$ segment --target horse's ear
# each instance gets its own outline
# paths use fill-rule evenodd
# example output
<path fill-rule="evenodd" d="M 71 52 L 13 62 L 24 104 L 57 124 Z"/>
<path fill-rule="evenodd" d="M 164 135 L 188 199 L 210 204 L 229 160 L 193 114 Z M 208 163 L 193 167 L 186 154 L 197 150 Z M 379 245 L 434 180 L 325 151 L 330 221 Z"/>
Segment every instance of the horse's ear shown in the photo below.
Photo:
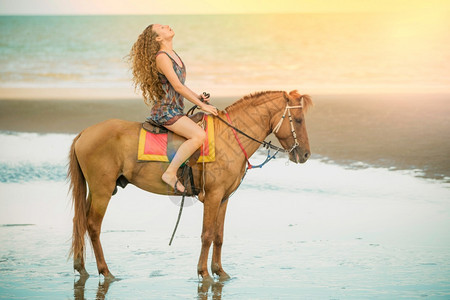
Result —
<path fill-rule="evenodd" d="M 290 96 L 295 99 L 300 99 L 302 95 L 300 93 L 299 94 L 297 90 L 294 90 L 290 92 L 289 95 Z"/>
<path fill-rule="evenodd" d="M 296 99 L 301 101 L 301 106 L 302 104 L 304 113 L 308 112 L 307 111 L 313 104 L 310 96 L 305 94 L 306 95 L 302 95 L 296 90 L 294 90 L 289 93 L 290 98 Z"/>

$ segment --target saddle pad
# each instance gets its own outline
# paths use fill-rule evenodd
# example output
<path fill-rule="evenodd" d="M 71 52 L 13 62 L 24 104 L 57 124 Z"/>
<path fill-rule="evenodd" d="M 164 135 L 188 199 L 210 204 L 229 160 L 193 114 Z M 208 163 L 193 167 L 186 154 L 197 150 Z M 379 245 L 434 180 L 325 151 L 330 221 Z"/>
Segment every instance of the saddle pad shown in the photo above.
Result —
<path fill-rule="evenodd" d="M 161 133 L 157 134 L 147 131 L 142 128 L 141 127 L 139 136 L 138 155 L 138 161 L 149 161 L 170 162 L 173 157 L 169 159 L 168 152 L 171 153 L 176 152 L 167 148 L 168 133 L 162 134 Z M 215 160 L 214 121 L 213 117 L 206 114 L 204 118 L 205 122 L 205 130 L 207 134 L 207 137 L 203 145 L 200 149 L 200 156 L 196 163 L 208 162 L 212 162 Z"/>

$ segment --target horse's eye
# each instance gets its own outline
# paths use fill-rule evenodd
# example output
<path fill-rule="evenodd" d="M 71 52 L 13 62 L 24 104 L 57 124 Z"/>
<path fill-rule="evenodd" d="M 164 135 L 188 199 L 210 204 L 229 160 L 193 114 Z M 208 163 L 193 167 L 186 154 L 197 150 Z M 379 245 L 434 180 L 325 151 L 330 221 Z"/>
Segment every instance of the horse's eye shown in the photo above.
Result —
<path fill-rule="evenodd" d="M 297 119 L 296 117 L 295 121 L 296 123 L 301 124 L 302 124 L 303 120 L 304 119 Z"/>

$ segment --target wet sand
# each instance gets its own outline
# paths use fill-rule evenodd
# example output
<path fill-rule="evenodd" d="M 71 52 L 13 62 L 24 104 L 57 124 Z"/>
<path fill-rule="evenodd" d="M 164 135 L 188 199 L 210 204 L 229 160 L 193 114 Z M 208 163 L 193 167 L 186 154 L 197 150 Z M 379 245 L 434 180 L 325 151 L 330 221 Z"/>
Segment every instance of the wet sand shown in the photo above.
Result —
<path fill-rule="evenodd" d="M 196 266 L 199 253 L 203 205 L 191 198 L 187 200 L 173 246 L 167 246 L 178 212 L 180 198 L 154 195 L 130 185 L 112 197 L 102 227 L 102 243 L 110 270 L 121 280 L 108 285 L 97 272 L 95 259 L 88 241 L 86 267 L 91 276 L 86 282 L 72 272 L 72 261 L 67 259 L 70 242 L 73 213 L 64 179 L 67 153 L 72 137 L 68 135 L 3 134 L 0 150 L 5 150 L 1 160 L 7 179 L 19 174 L 17 179 L 0 183 L 0 298 L 16 299 L 29 298 L 62 299 L 123 299 L 131 296 L 138 299 L 289 299 L 294 298 L 317 299 L 378 299 L 419 298 L 448 299 L 450 292 L 449 226 L 450 220 L 449 183 L 418 178 L 410 171 L 392 171 L 382 168 L 357 168 L 353 162 L 360 161 L 400 168 L 403 161 L 408 169 L 416 167 L 415 161 L 434 162 L 433 172 L 441 167 L 448 174 L 448 143 L 445 137 L 449 127 L 447 98 L 443 96 L 419 96 L 412 98 L 401 95 L 334 95 L 312 94 L 316 106 L 306 118 L 313 152 L 353 168 L 347 168 L 315 158 L 302 165 L 286 164 L 284 159 L 276 159 L 262 169 L 249 171 L 241 186 L 230 199 L 225 225 L 223 264 L 232 279 L 223 283 L 217 281 L 211 286 L 203 285 L 196 276 Z M 147 109 L 140 99 L 120 100 L 10 100 L 0 101 L 0 130 L 75 133 L 92 124 L 113 117 L 139 121 L 145 118 Z M 214 98 L 220 109 L 238 98 Z M 61 176 L 41 177 L 41 170 L 51 172 L 64 168 Z M 258 151 L 251 160 L 258 163 L 264 160 L 264 153 Z M 27 178 L 30 173 L 40 176 Z"/>
<path fill-rule="evenodd" d="M 315 105 L 306 118 L 312 153 L 322 156 L 334 162 L 355 167 L 357 162 L 396 169 L 418 169 L 423 171 L 425 177 L 450 180 L 450 142 L 448 138 L 450 131 L 450 95 L 446 94 L 393 94 L 311 94 Z M 64 93 L 62 89 L 46 92 L 33 90 L 17 93 L 12 91 L 0 93 L 0 130 L 26 132 L 76 133 L 89 126 L 110 118 L 118 118 L 133 121 L 143 121 L 148 113 L 148 109 L 139 97 L 122 91 L 115 93 L 100 90 L 88 97 L 89 91 Z M 221 110 L 241 97 L 213 97 L 213 103 Z"/>

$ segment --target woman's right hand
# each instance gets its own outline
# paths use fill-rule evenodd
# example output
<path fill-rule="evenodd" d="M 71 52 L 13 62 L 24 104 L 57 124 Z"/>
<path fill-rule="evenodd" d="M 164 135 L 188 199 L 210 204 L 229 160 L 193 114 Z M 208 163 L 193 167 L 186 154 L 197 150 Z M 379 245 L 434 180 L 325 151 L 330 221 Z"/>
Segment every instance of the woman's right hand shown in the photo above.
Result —
<path fill-rule="evenodd" d="M 210 94 L 205 92 L 204 91 L 201 95 L 200 93 L 199 99 L 203 102 L 209 103 L 210 99 Z"/>
<path fill-rule="evenodd" d="M 200 106 L 200 108 L 201 110 L 214 115 L 216 116 L 218 115 L 217 108 L 211 105 L 204 103 Z"/>

